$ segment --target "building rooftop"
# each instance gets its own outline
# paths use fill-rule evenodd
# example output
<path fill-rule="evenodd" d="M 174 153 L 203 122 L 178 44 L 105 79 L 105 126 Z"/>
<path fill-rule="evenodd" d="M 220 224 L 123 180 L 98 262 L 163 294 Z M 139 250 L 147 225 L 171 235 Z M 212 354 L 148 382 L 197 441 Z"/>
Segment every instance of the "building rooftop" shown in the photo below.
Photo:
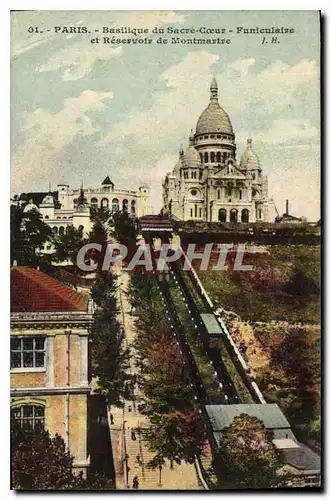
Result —
<path fill-rule="evenodd" d="M 287 420 L 276 403 L 270 404 L 244 404 L 222 405 L 207 405 L 206 410 L 211 420 L 214 431 L 220 431 L 229 426 L 235 417 L 241 414 L 246 414 L 252 417 L 255 417 L 262 421 L 267 429 L 273 429 L 290 428 L 290 424 Z"/>
<path fill-rule="evenodd" d="M 71 287 L 65 285 L 43 272 L 33 268 L 17 266 L 11 267 L 11 312 L 48 312 L 77 311 L 86 312 L 88 307 L 88 296 L 84 294 L 74 291 Z"/>
<path fill-rule="evenodd" d="M 262 421 L 266 428 L 273 431 L 273 441 L 277 449 L 281 450 L 284 456 L 286 463 L 306 474 L 320 471 L 320 457 L 305 445 L 297 441 L 286 418 L 276 403 L 270 404 L 245 404 L 223 405 L 206 405 L 205 408 L 211 423 L 215 440 L 218 446 L 220 443 L 220 434 L 222 430 L 230 425 L 235 417 L 244 414 L 257 418 Z"/>

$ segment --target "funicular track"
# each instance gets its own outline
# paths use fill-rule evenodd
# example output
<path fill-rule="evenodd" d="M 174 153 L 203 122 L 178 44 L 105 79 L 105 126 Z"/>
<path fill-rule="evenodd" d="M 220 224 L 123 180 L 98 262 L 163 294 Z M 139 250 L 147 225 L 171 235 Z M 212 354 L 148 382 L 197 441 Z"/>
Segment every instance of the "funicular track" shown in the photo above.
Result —
<path fill-rule="evenodd" d="M 248 379 L 248 375 L 243 372 L 236 355 L 228 341 L 225 335 L 215 340 L 210 339 L 209 335 L 205 328 L 201 319 L 201 313 L 209 313 L 213 314 L 213 310 L 208 302 L 198 289 L 197 284 L 190 270 L 183 270 L 184 259 L 170 264 L 170 269 L 168 285 L 173 290 L 173 295 L 177 293 L 186 300 L 184 303 L 189 313 L 189 320 L 195 324 L 197 339 L 203 347 L 208 358 L 217 376 L 220 389 L 219 393 L 224 395 L 223 401 L 217 401 L 223 404 L 247 403 L 260 402 Z M 182 310 L 180 316 L 186 322 L 183 312 Z M 179 307 L 178 301 L 175 301 L 174 307 Z"/>

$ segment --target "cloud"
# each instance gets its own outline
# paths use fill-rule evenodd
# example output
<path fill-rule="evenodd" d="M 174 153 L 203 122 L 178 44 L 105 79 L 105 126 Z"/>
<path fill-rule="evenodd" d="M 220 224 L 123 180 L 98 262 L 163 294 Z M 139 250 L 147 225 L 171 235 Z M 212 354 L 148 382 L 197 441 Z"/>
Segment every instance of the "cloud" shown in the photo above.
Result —
<path fill-rule="evenodd" d="M 256 132 L 254 135 L 254 140 L 265 143 L 275 145 L 290 142 L 304 141 L 309 139 L 313 141 L 317 140 L 319 135 L 318 129 L 314 126 L 311 125 L 309 120 L 300 120 L 293 118 L 281 118 L 273 121 L 271 127 L 265 131 Z M 296 147 L 300 148 L 302 144 L 297 144 Z"/>
<path fill-rule="evenodd" d="M 228 68 L 232 69 L 231 68 L 240 73 L 241 78 L 247 76 L 248 73 L 251 66 L 255 63 L 255 59 L 253 58 L 244 58 L 242 59 L 238 59 L 228 65 Z"/>
<path fill-rule="evenodd" d="M 161 81 L 165 81 L 165 88 L 154 92 L 151 97 L 151 105 L 149 109 L 140 111 L 134 110 L 130 114 L 127 119 L 111 127 L 104 141 L 121 141 L 131 135 L 135 144 L 139 149 L 149 148 L 162 155 L 162 143 L 165 147 L 171 138 L 180 140 L 184 134 L 189 134 L 190 128 L 194 127 L 198 116 L 203 110 L 203 103 L 207 103 L 206 82 L 210 82 L 212 75 L 211 69 L 219 57 L 204 51 L 187 53 L 181 62 L 167 69 L 160 77 Z"/>
<path fill-rule="evenodd" d="M 121 46 L 115 48 L 111 48 L 107 45 L 99 44 L 92 45 L 91 47 L 87 46 L 85 39 L 72 45 L 59 50 L 46 64 L 36 67 L 36 72 L 60 71 L 63 82 L 64 81 L 72 81 L 80 79 L 89 74 L 94 65 L 97 61 L 110 59 L 114 57 L 122 56 L 123 50 Z"/>
<path fill-rule="evenodd" d="M 89 110 L 101 109 L 105 107 L 105 101 L 113 98 L 113 92 L 97 92 L 90 90 L 85 90 L 78 97 L 65 99 L 61 110 L 57 113 L 52 113 L 44 109 L 39 108 L 32 112 L 24 113 L 22 117 L 22 129 L 25 139 L 21 147 L 13 153 L 11 175 L 16 188 L 20 182 L 25 185 L 28 179 L 36 178 L 40 175 L 50 174 L 56 167 L 58 154 L 78 136 L 82 137 L 92 135 L 100 132 L 100 128 L 88 115 Z"/>

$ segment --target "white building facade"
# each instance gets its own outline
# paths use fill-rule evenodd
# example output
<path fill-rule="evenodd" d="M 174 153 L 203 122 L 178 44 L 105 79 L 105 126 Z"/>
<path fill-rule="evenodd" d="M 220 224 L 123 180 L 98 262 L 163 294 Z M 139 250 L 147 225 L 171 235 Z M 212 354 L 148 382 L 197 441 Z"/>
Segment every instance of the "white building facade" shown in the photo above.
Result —
<path fill-rule="evenodd" d="M 52 229 L 54 234 L 59 234 L 64 233 L 68 225 L 72 225 L 77 229 L 81 228 L 86 236 L 92 228 L 93 222 L 91 218 L 94 212 L 100 209 L 110 211 L 125 211 L 133 216 L 140 217 L 147 214 L 148 209 L 149 191 L 149 187 L 145 185 L 140 186 L 137 191 L 121 189 L 116 189 L 108 175 L 99 188 L 71 189 L 67 183 L 58 184 L 56 191 L 47 193 L 35 193 L 21 194 L 20 197 L 16 197 L 11 201 L 16 204 L 24 205 L 24 211 L 35 209 L 39 211 L 43 219 Z"/>
<path fill-rule="evenodd" d="M 198 119 L 195 132 L 191 131 L 188 148 L 185 153 L 180 147 L 179 158 L 172 172 L 167 174 L 163 183 L 163 210 L 181 220 L 195 220 L 217 222 L 257 222 L 270 221 L 270 209 L 271 203 L 268 199 L 268 185 L 267 178 L 262 173 L 259 158 L 252 148 L 252 140 L 248 138 L 246 150 L 237 165 L 235 136 L 230 119 L 225 110 L 220 107 L 218 100 L 218 87 L 214 77 L 210 87 L 210 103 Z"/>

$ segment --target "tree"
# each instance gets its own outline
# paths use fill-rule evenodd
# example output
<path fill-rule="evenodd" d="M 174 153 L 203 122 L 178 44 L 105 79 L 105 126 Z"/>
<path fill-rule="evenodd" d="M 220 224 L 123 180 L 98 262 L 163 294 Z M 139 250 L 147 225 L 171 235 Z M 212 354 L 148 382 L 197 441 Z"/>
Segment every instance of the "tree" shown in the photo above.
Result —
<path fill-rule="evenodd" d="M 232 423 L 221 431 L 219 449 L 217 457 L 217 464 L 220 472 L 222 483 L 228 488 L 253 489 L 277 487 L 280 483 L 278 472 L 283 464 L 282 460 L 275 447 L 272 441 L 272 434 L 265 428 L 264 424 L 255 417 L 251 417 L 245 414 L 242 414 L 234 418 Z"/>
<path fill-rule="evenodd" d="M 58 435 L 52 438 L 47 431 L 34 432 L 20 429 L 16 424 L 12 423 L 11 430 L 12 462 L 11 460 L 12 472 L 12 484 L 14 489 L 35 489 L 39 490 L 46 489 L 55 490 L 71 488 L 79 484 L 80 479 L 74 476 L 72 472 L 73 457 L 66 451 L 63 439 Z"/>
<path fill-rule="evenodd" d="M 99 391 L 101 394 L 105 395 L 111 404 L 121 405 L 125 392 L 125 382 L 131 377 L 127 372 L 129 365 L 129 350 L 123 347 L 123 336 L 120 325 L 117 320 L 116 291 L 116 279 L 109 273 L 104 273 L 98 277 L 93 286 L 91 291 L 91 295 L 98 307 L 95 313 L 90 335 L 92 366 L 92 375 L 98 379 Z"/>
<path fill-rule="evenodd" d="M 77 259 L 77 255 L 79 251 L 87 242 L 86 238 L 84 238 L 83 231 L 74 227 L 73 225 L 68 225 L 65 232 L 53 238 L 54 248 L 55 246 L 55 252 L 53 255 L 53 259 L 56 261 L 61 262 L 69 260 L 75 265 Z"/>
<path fill-rule="evenodd" d="M 87 479 L 83 478 L 81 473 L 78 475 L 73 474 L 72 468 L 74 457 L 65 448 L 65 444 L 61 436 L 56 434 L 52 439 L 47 431 L 41 431 L 36 432 L 26 429 L 22 430 L 14 421 L 11 425 L 11 457 L 12 485 L 14 489 L 21 490 L 107 490 L 114 489 L 114 485 L 113 481 L 102 473 L 96 473 L 89 475 Z"/>
<path fill-rule="evenodd" d="M 25 213 L 21 207 L 17 206 L 11 206 L 10 214 L 11 218 L 11 264 L 15 259 L 19 265 L 37 265 L 42 262 L 47 260 L 46 256 L 38 254 L 38 250 L 41 250 L 46 241 L 50 241 L 52 233 L 51 229 L 48 225 L 44 223 L 40 214 L 37 210 L 33 209 Z"/>
<path fill-rule="evenodd" d="M 128 253 L 125 261 L 130 261 L 132 257 L 136 250 L 137 238 L 141 230 L 139 219 L 129 215 L 127 212 L 116 211 L 111 214 L 109 222 L 110 231 L 113 237 L 122 244 L 126 246 Z"/>
<path fill-rule="evenodd" d="M 201 455 L 205 439 L 205 428 L 203 420 L 199 412 L 192 407 L 184 412 L 176 411 L 151 414 L 149 418 L 151 425 L 146 432 L 146 437 L 149 449 L 155 453 L 155 455 L 151 462 L 157 462 L 161 459 L 168 459 L 172 465 L 174 462 L 178 464 L 183 460 L 189 463 L 193 463 L 196 456 Z"/>
<path fill-rule="evenodd" d="M 100 272 L 102 265 L 107 247 L 108 237 L 108 233 L 105 227 L 105 223 L 100 219 L 96 219 L 94 223 L 91 231 L 89 234 L 87 243 L 96 243 L 101 245 L 101 251 L 99 252 L 91 250 L 89 254 L 94 261 L 98 263 L 98 269 Z"/>

